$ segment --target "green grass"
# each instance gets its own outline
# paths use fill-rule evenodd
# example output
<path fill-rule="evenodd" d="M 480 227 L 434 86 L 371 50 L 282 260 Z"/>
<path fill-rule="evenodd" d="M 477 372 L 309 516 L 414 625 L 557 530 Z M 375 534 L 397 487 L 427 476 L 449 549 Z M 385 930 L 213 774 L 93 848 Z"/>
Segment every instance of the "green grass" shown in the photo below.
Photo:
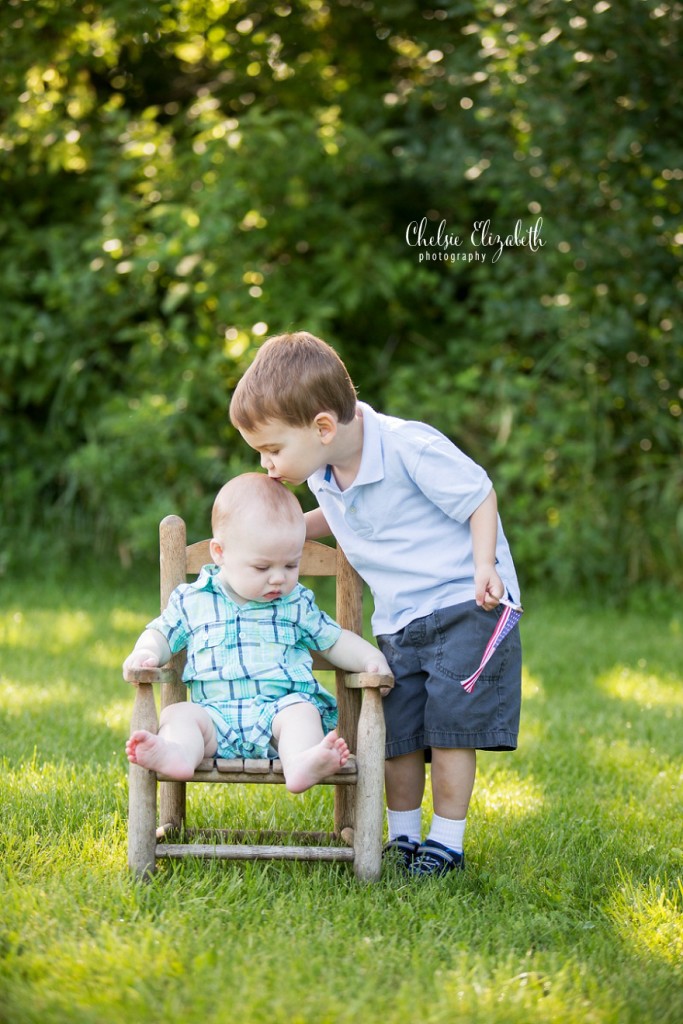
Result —
<path fill-rule="evenodd" d="M 117 1024 L 235 1019 L 251 1024 L 444 1022 L 608 1024 L 679 1024 L 683 1017 L 683 809 L 681 799 L 683 752 L 682 621 L 674 601 L 624 612 L 531 598 L 522 628 L 525 654 L 523 725 L 518 753 L 482 754 L 466 838 L 468 871 L 444 880 L 415 885 L 389 873 L 375 886 L 359 885 L 348 866 L 277 863 L 164 863 L 150 885 L 135 883 L 126 869 L 126 736 L 133 692 L 120 680 L 120 663 L 155 606 L 155 587 L 138 590 L 129 582 L 57 585 L 43 580 L 13 588 L 5 581 L 0 600 L 0 750 L 3 757 L 0 891 L 0 1021 L 11 1024 Z M 297 799 L 278 787 L 189 787 L 193 822 L 330 828 L 332 793 L 324 787 Z"/>

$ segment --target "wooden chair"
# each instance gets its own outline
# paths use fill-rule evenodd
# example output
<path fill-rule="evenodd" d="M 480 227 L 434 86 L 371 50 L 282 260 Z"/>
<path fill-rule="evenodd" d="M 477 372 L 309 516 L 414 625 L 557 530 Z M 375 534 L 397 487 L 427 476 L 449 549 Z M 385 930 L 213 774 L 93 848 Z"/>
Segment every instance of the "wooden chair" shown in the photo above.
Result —
<path fill-rule="evenodd" d="M 393 677 L 364 673 L 352 675 L 336 670 L 339 733 L 346 739 L 352 752 L 349 762 L 337 773 L 322 781 L 335 786 L 334 832 L 296 834 L 301 845 L 254 845 L 219 842 L 227 836 L 226 830 L 215 830 L 210 842 L 195 843 L 178 840 L 195 838 L 186 826 L 186 785 L 135 765 L 129 765 L 129 866 L 140 878 L 154 873 L 157 859 L 187 856 L 232 859 L 286 859 L 353 862 L 356 877 L 370 882 L 380 875 L 383 819 L 384 721 L 379 687 L 393 685 Z M 362 633 L 362 582 L 341 551 L 315 542 L 306 542 L 300 571 L 302 576 L 336 576 L 336 619 L 344 628 Z M 174 588 L 211 561 L 208 539 L 187 546 L 185 521 L 176 516 L 167 516 L 160 525 L 160 585 L 162 610 Z M 131 672 L 126 680 L 137 684 L 131 728 L 157 732 L 158 720 L 152 684 L 161 683 L 161 707 L 187 699 L 187 689 L 181 678 L 185 654 L 179 654 L 164 668 Z M 283 784 L 284 779 L 279 761 L 213 758 L 201 762 L 191 782 Z M 313 667 L 331 669 L 316 653 Z M 157 828 L 157 783 L 160 790 L 160 824 Z M 243 832 L 228 834 L 229 838 L 244 839 Z M 324 838 L 326 845 L 312 845 Z"/>

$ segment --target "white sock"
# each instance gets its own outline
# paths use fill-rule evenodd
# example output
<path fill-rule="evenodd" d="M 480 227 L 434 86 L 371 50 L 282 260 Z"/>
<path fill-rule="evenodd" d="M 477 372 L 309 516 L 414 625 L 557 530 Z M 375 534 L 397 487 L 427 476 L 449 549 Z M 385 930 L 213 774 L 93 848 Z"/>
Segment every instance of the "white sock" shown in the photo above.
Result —
<path fill-rule="evenodd" d="M 406 811 L 393 811 L 387 808 L 387 814 L 389 834 L 390 841 L 400 836 L 407 836 L 410 841 L 419 843 L 421 838 L 421 824 L 422 810 L 419 806 L 417 809 Z"/>
<path fill-rule="evenodd" d="M 459 853 L 463 853 L 463 842 L 466 823 L 466 819 L 458 820 L 443 818 L 434 814 L 427 839 L 433 840 Z"/>

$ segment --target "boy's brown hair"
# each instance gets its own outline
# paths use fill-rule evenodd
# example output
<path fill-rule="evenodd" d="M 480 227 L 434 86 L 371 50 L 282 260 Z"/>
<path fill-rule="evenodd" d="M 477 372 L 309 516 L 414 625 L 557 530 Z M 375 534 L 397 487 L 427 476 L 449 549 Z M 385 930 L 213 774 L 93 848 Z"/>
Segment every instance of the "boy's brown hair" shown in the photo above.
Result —
<path fill-rule="evenodd" d="M 262 518 L 266 523 L 273 520 L 303 527 L 303 511 L 296 497 L 280 482 L 270 478 L 265 473 L 246 473 L 230 479 L 217 494 L 212 508 L 212 530 L 214 537 L 233 522 L 243 520 L 253 522 L 255 518 Z"/>
<path fill-rule="evenodd" d="M 307 332 L 295 332 L 275 336 L 267 340 L 259 350 L 253 362 L 239 382 L 233 394 L 230 405 L 230 419 L 238 429 L 252 430 L 271 420 L 280 420 L 297 427 L 310 425 L 319 412 L 335 412 L 340 423 L 348 423 L 354 418 L 356 406 L 355 388 L 341 359 L 327 343 Z"/>

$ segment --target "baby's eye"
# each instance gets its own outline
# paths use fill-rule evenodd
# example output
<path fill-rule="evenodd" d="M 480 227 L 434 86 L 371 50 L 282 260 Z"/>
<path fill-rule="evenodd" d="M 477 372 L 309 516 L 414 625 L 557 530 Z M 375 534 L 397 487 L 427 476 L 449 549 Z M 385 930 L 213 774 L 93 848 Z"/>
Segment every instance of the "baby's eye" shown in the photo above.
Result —
<path fill-rule="evenodd" d="M 292 563 L 294 564 L 290 564 L 286 565 L 286 569 L 291 570 L 298 570 L 299 566 L 298 563 Z"/>

